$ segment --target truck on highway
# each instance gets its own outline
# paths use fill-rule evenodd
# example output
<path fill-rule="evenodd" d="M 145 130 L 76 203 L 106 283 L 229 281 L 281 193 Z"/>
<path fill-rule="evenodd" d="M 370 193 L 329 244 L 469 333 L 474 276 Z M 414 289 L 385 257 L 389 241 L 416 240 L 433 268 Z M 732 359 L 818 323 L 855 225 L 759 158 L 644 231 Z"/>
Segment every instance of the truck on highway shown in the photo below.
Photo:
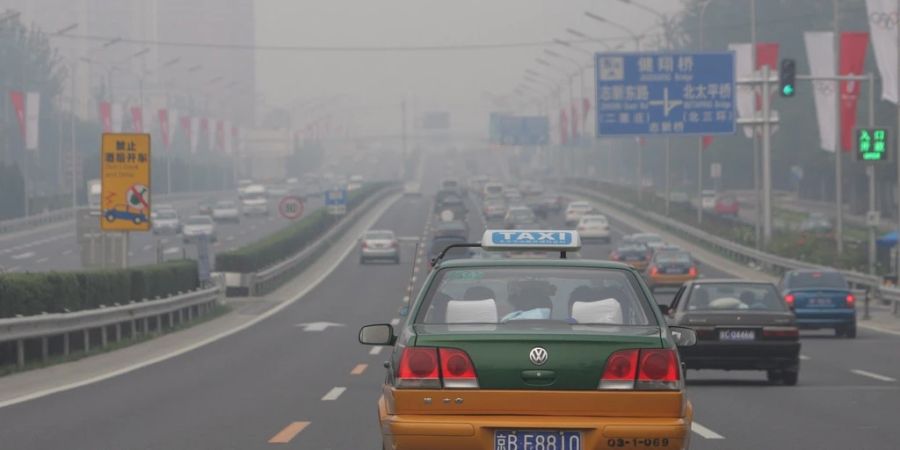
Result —
<path fill-rule="evenodd" d="M 92 179 L 87 181 L 87 200 L 89 209 L 93 212 L 99 214 L 101 207 L 101 199 L 102 189 L 101 180 L 97 179 Z"/>

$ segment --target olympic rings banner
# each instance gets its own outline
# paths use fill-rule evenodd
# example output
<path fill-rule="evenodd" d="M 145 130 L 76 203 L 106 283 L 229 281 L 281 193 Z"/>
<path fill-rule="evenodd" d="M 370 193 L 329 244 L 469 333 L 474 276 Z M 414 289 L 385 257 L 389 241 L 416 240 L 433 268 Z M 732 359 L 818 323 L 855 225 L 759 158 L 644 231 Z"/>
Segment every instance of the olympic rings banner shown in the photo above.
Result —
<path fill-rule="evenodd" d="M 898 66 L 897 53 L 898 31 L 898 12 L 896 0 L 866 0 L 866 4 L 871 37 L 874 53 L 881 79 L 882 92 L 881 99 L 895 103 L 898 103 Z"/>

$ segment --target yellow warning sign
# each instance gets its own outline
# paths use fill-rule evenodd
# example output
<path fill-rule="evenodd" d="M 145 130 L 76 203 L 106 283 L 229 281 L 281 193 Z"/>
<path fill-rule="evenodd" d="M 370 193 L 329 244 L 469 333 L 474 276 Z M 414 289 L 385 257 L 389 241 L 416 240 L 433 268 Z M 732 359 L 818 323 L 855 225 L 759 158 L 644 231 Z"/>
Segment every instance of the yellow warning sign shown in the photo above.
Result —
<path fill-rule="evenodd" d="M 102 231 L 146 231 L 150 230 L 151 204 L 151 142 L 149 134 L 131 133 L 104 133 L 102 137 L 101 152 L 101 204 L 100 219 Z"/>

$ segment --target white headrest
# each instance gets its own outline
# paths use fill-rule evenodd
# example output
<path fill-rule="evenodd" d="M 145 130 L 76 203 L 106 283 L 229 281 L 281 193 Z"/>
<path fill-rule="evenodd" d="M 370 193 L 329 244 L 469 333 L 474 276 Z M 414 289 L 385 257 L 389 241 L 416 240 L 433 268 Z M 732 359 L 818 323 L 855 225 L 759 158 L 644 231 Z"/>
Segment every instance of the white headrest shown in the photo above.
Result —
<path fill-rule="evenodd" d="M 578 322 L 583 324 L 587 323 L 622 324 L 623 320 L 623 316 L 620 303 L 615 299 L 610 298 L 602 300 L 582 302 L 580 301 L 574 303 L 572 307 L 572 318 Z"/>
<path fill-rule="evenodd" d="M 483 300 L 452 300 L 447 303 L 446 322 L 450 324 L 475 323 L 496 323 L 498 319 L 498 314 L 496 304 L 493 298 Z"/>

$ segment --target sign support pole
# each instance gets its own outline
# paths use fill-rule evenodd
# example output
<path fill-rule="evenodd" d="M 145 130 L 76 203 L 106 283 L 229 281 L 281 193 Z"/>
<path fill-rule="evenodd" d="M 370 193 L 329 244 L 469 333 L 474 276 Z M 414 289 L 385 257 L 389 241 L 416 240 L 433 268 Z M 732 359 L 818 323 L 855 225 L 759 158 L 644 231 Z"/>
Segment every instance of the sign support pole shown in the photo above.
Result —
<path fill-rule="evenodd" d="M 868 232 L 868 273 L 873 275 L 875 274 L 876 254 L 876 236 L 877 226 L 870 226 Z M 875 170 L 874 164 L 870 164 L 867 168 L 868 184 L 868 194 L 869 206 L 868 210 L 873 213 L 876 209 Z M 874 127 L 875 114 L 874 95 L 874 77 L 873 73 L 868 73 L 868 123 L 870 127 Z"/>
<path fill-rule="evenodd" d="M 671 137 L 666 137 L 665 154 L 665 214 L 667 218 L 670 213 L 670 163 L 671 141 Z"/>
<path fill-rule="evenodd" d="M 763 66 L 763 93 L 762 97 L 763 107 L 762 144 L 762 156 L 761 161 L 762 165 L 763 213 L 763 246 L 767 248 L 770 243 L 772 235 L 772 216 L 771 193 L 772 186 L 771 173 L 771 124 L 770 119 L 771 111 L 770 76 L 770 68 L 767 64 Z"/>
<path fill-rule="evenodd" d="M 643 143 L 643 139 L 644 138 L 640 137 L 637 139 L 638 143 L 637 175 L 637 182 L 638 198 L 639 202 L 643 202 L 643 153 L 644 147 Z"/>
<path fill-rule="evenodd" d="M 835 191 L 836 219 L 835 223 L 836 227 L 835 230 L 836 248 L 838 256 L 842 256 L 844 252 L 843 237 L 843 153 L 841 137 L 840 110 L 840 81 L 835 81 L 834 89 L 835 95 L 834 106 L 835 112 L 835 116 L 838 122 L 834 129 L 835 143 L 835 178 L 836 182 Z M 839 9 L 838 0 L 833 0 L 833 19 L 835 63 L 835 75 L 839 74 L 840 37 L 839 26 Z"/>
<path fill-rule="evenodd" d="M 895 187 L 895 200 L 897 203 L 896 219 L 898 226 L 897 230 L 898 236 L 897 242 L 894 247 L 896 260 L 895 271 L 897 281 L 900 282 L 900 139 L 895 137 L 897 148 L 894 157 L 896 161 L 897 169 L 897 175 Z M 900 132 L 900 98 L 896 101 L 897 113 L 897 121 L 898 126 L 897 131 Z M 900 70 L 900 42 L 898 42 L 897 49 L 897 54 L 898 70 Z M 898 78 L 898 89 L 900 89 L 900 75 Z M 900 1 L 898 1 L 898 8 L 900 8 Z M 898 90 L 898 97 L 900 97 L 900 90 Z"/>

